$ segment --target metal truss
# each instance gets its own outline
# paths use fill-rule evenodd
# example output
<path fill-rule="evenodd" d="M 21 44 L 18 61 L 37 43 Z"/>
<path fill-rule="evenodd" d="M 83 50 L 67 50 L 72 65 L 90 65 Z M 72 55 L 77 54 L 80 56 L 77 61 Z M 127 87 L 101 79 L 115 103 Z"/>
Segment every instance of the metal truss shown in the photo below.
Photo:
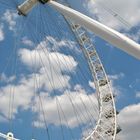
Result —
<path fill-rule="evenodd" d="M 92 76 L 93 77 L 97 95 L 98 96 L 99 110 L 99 118 L 97 122 L 95 127 L 88 136 L 83 138 L 85 140 L 115 140 L 116 136 L 116 134 L 120 132 L 121 131 L 120 127 L 117 126 L 116 119 L 117 112 L 115 107 L 114 96 L 111 89 L 110 82 L 105 71 L 97 52 L 90 38 L 87 33 L 87 30 L 84 28 L 65 17 L 66 20 L 75 36 L 85 56 L 88 61 L 88 63 Z M 70 6 L 66 1 L 62 4 L 64 4 L 70 7 Z"/>

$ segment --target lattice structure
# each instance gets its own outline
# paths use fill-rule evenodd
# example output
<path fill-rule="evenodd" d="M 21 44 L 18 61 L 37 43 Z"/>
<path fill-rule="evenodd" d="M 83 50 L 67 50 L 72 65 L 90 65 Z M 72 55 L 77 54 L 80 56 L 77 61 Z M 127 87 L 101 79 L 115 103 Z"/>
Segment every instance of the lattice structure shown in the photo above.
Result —
<path fill-rule="evenodd" d="M 115 140 L 116 135 L 121 130 L 118 126 L 117 128 L 116 118 L 116 114 L 117 115 L 114 101 L 114 97 L 111 89 L 109 80 L 107 76 L 103 66 L 96 50 L 92 42 L 88 36 L 86 29 L 85 29 L 78 24 L 75 23 L 70 21 L 70 20 L 65 17 L 65 18 L 76 38 L 84 54 L 88 61 L 89 67 L 93 77 L 96 89 L 97 95 L 98 95 L 99 109 L 100 112 L 99 119 L 97 122 L 96 126 L 92 132 L 85 138 L 83 139 L 88 140 Z M 68 3 L 64 2 L 64 4 L 70 7 L 70 6 Z"/>

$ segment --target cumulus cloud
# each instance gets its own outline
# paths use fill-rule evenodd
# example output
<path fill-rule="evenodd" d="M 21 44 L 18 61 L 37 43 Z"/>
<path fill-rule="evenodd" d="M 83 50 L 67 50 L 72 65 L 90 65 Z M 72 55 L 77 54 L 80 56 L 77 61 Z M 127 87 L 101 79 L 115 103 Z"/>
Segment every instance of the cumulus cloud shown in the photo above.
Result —
<path fill-rule="evenodd" d="M 108 76 L 110 80 L 118 80 L 124 78 L 125 74 L 124 73 L 120 73 L 118 74 L 110 75 Z"/>
<path fill-rule="evenodd" d="M 140 18 L 139 16 L 140 12 L 139 8 L 140 4 L 140 1 L 138 0 L 129 1 L 125 0 L 116 0 L 118 1 L 110 0 L 97 0 L 99 1 L 90 0 L 85 3 L 85 6 L 88 7 L 89 10 L 91 14 L 92 14 L 97 17 L 99 21 L 113 28 L 118 29 L 126 29 L 126 27 L 130 26 L 132 27 L 137 26 L 140 22 Z M 127 6 L 123 6 L 126 5 L 127 3 Z"/>
<path fill-rule="evenodd" d="M 110 82 L 111 87 L 113 94 L 117 96 L 118 99 L 120 97 L 123 90 L 121 86 L 117 84 L 116 85 L 116 81 L 123 79 L 125 75 L 123 74 L 125 73 L 118 73 L 120 74 L 108 75 Z"/>
<path fill-rule="evenodd" d="M 125 34 L 125 35 L 134 40 L 137 42 L 139 42 L 140 38 L 140 29 L 137 29 L 136 32 L 126 33 Z"/>
<path fill-rule="evenodd" d="M 81 52 L 78 48 L 77 46 L 76 48 L 76 42 L 72 41 L 68 39 L 62 39 L 60 40 L 51 36 L 45 36 L 47 37 L 43 40 L 45 41 L 42 41 L 39 45 L 39 46 L 43 45 L 41 46 L 47 46 L 48 50 L 53 51 L 58 51 L 62 48 L 66 48 L 65 47 L 74 51 L 78 53 Z"/>
<path fill-rule="evenodd" d="M 3 25 L 0 25 L 0 41 L 3 41 L 4 40 L 4 36 Z"/>
<path fill-rule="evenodd" d="M 14 102 L 13 107 L 12 116 L 14 119 L 19 110 L 25 110 L 29 109 L 32 110 L 36 115 L 36 119 L 34 123 L 35 127 L 45 127 L 44 118 L 42 111 L 43 110 L 45 117 L 46 120 L 48 124 L 53 124 L 57 126 L 62 125 L 68 126 L 72 128 L 76 127 L 80 124 L 86 124 L 91 125 L 91 120 L 92 118 L 94 124 L 96 119 L 97 121 L 98 115 L 97 100 L 94 94 L 87 95 L 86 91 L 79 85 L 76 85 L 73 90 L 67 89 L 66 89 L 62 95 L 52 96 L 51 97 L 49 92 L 45 92 L 41 91 L 38 95 L 40 96 L 33 96 L 35 95 L 34 90 L 34 74 L 33 74 L 26 77 L 22 77 L 22 78 L 17 85 L 14 85 L 10 84 L 2 88 L 1 87 L 0 95 L 1 99 L 0 106 L 0 110 L 1 114 L 0 117 L 0 121 L 4 121 L 7 117 L 8 120 L 9 108 L 10 107 L 6 104 L 9 103 L 11 90 L 12 91 L 14 91 Z M 58 110 L 59 110 L 62 118 L 61 122 L 60 122 L 58 114 Z M 33 111 L 32 109 L 32 105 L 34 102 L 34 106 Z M 81 119 L 77 120 L 77 116 Z M 41 109 L 41 107 L 43 103 L 43 107 Z M 65 117 L 64 118 L 63 111 L 65 115 Z M 59 103 L 60 105 L 57 104 Z"/>
<path fill-rule="evenodd" d="M 76 69 L 77 63 L 73 58 L 72 56 L 68 56 L 60 53 L 58 52 L 50 52 L 48 51 L 44 48 L 46 50 L 40 49 L 40 45 L 39 47 L 38 45 L 37 50 L 35 50 L 21 49 L 19 52 L 20 57 L 22 62 L 27 66 L 32 69 L 33 68 L 37 70 L 38 70 L 38 72 L 37 76 L 40 78 L 41 84 L 44 87 L 48 90 L 50 91 L 53 89 L 60 89 L 60 90 L 66 87 L 67 87 L 71 86 L 69 84 L 70 76 L 67 74 L 64 73 L 74 72 L 75 67 Z"/>
<path fill-rule="evenodd" d="M 118 138 L 124 140 L 139 140 L 140 136 L 140 132 L 139 134 L 140 130 L 140 103 L 138 104 L 130 105 L 122 109 L 118 117 L 119 123 L 122 129 L 121 133 L 119 134 Z"/>
<path fill-rule="evenodd" d="M 140 83 L 140 79 L 138 78 L 137 78 L 129 84 L 129 88 L 133 89 L 137 87 L 137 85 L 138 87 Z"/>
<path fill-rule="evenodd" d="M 28 79 L 24 78 L 19 82 L 22 83 L 18 85 L 14 85 L 10 84 L 6 86 L 1 88 L 0 91 L 0 98 L 1 96 L 0 106 L 1 118 L 3 118 L 3 119 L 0 119 L 0 121 L 3 121 L 4 118 L 7 119 L 12 116 L 13 119 L 18 112 L 19 107 L 20 109 L 27 110 L 30 106 L 31 100 L 34 94 L 34 85 L 33 87 L 34 83 L 33 78 L 32 80 L 27 78 Z M 12 98 L 14 93 L 14 97 L 13 104 L 9 109 L 9 105 L 11 99 L 10 98 L 11 94 L 12 96 Z M 12 113 L 10 110 L 12 107 Z M 9 115 L 10 113 L 10 116 Z"/>
<path fill-rule="evenodd" d="M 22 43 L 27 46 L 32 47 L 34 46 L 34 42 L 30 40 L 26 37 L 23 37 L 22 39 Z"/>
<path fill-rule="evenodd" d="M 140 98 L 140 92 L 137 92 L 136 94 L 136 98 Z"/>
<path fill-rule="evenodd" d="M 31 70 L 31 74 L 22 74 L 16 85 L 10 81 L 16 80 L 14 76 L 8 77 L 3 73 L 1 77 L 3 82 L 9 83 L 0 88 L 0 95 L 1 99 L 0 106 L 0 121 L 3 121 L 8 118 L 9 110 L 10 93 L 14 95 L 14 101 L 12 113 L 12 117 L 15 118 L 19 111 L 32 110 L 36 114 L 36 119 L 34 123 L 35 127 L 44 127 L 44 122 L 43 113 L 39 111 L 43 110 L 47 123 L 52 124 L 56 126 L 62 125 L 72 127 L 70 128 L 78 127 L 79 124 L 86 124 L 91 125 L 91 118 L 94 124 L 96 119 L 97 121 L 98 115 L 97 100 L 94 94 L 87 94 L 85 90 L 78 84 L 71 88 L 71 82 L 70 84 L 71 77 L 70 73 L 75 75 L 75 70 L 77 66 L 77 63 L 72 56 L 66 55 L 62 53 L 49 50 L 46 50 L 46 42 L 42 41 L 33 49 L 28 49 L 24 48 L 19 50 L 18 54 L 21 62 L 28 68 Z M 29 45 L 33 44 L 26 38 L 24 38 L 23 43 Z M 60 121 L 58 114 L 58 108 L 61 113 L 62 121 Z M 43 105 L 43 108 L 41 108 L 39 97 L 41 97 L 41 101 Z M 74 104 L 77 113 L 76 115 L 72 104 Z M 59 42 L 60 47 L 66 44 Z M 38 96 L 35 97 L 35 86 Z M 57 106 L 58 102 L 58 100 L 61 105 Z M 65 114 L 65 118 L 62 112 L 62 109 Z M 77 120 L 77 116 L 82 119 Z M 32 109 L 32 104 L 34 104 L 34 108 Z M 57 95 L 53 94 L 56 93 Z"/>
<path fill-rule="evenodd" d="M 90 81 L 89 82 L 89 86 L 95 90 L 95 86 L 94 82 Z"/>
<path fill-rule="evenodd" d="M 45 114 L 45 117 L 48 123 L 56 125 L 56 126 L 61 125 L 69 126 L 69 127 L 73 128 L 79 125 L 80 124 L 90 124 L 90 119 L 94 120 L 95 119 L 91 116 L 93 115 L 97 121 L 97 117 L 98 112 L 94 109 L 97 109 L 95 105 L 97 105 L 97 100 L 93 94 L 89 95 L 86 94 L 85 90 L 84 90 L 80 87 L 82 86 L 76 85 L 74 90 L 70 91 L 71 90 L 66 90 L 63 95 L 57 96 L 53 98 L 47 96 L 49 95 L 45 94 L 41 94 L 42 97 L 43 95 L 42 102 Z M 36 110 L 38 114 L 37 121 L 35 121 L 35 126 L 38 127 L 44 127 L 43 114 L 40 113 L 40 111 Z M 61 120 L 60 122 L 59 118 L 58 109 L 61 115 Z M 92 102 L 88 99 L 91 98 L 93 99 Z M 87 116 L 87 112 L 89 113 Z M 77 119 L 78 116 L 78 121 Z M 83 103 L 84 101 L 84 105 Z M 86 105 L 86 109 L 85 107 Z M 38 104 L 38 101 L 37 102 Z"/>
<path fill-rule="evenodd" d="M 10 30 L 15 31 L 16 27 L 16 20 L 18 17 L 17 13 L 14 11 L 15 12 L 8 10 L 7 9 L 2 18 L 2 19 L 8 23 L 9 27 Z"/>
<path fill-rule="evenodd" d="M 6 73 L 2 73 L 0 77 L 0 82 L 7 83 L 13 82 L 16 78 L 15 76 L 8 77 L 4 74 Z"/>
<path fill-rule="evenodd" d="M 60 125 L 60 121 L 58 116 L 57 109 L 56 101 L 59 100 L 64 111 L 69 125 L 72 128 L 77 126 L 81 123 L 88 123 L 89 119 L 85 119 L 82 115 L 87 113 L 82 103 L 79 98 L 80 96 L 83 100 L 91 113 L 96 114 L 95 113 L 89 101 L 89 97 L 93 98 L 93 103 L 94 101 L 96 105 L 97 100 L 91 95 L 87 95 L 84 89 L 82 89 L 78 84 L 75 88 L 70 90 L 70 75 L 66 74 L 69 72 L 74 72 L 77 65 L 77 63 L 72 56 L 65 55 L 59 52 L 49 51 L 45 50 L 45 54 L 41 46 L 45 49 L 46 41 L 42 41 L 37 47 L 36 50 L 20 49 L 19 53 L 22 63 L 32 69 L 34 68 L 36 71 L 36 77 L 39 77 L 40 85 L 41 89 L 48 90 L 45 92 L 41 91 L 40 95 L 42 99 L 43 107 L 45 113 L 45 117 L 49 123 L 53 123 L 55 125 Z M 97 17 L 99 21 L 109 26 L 119 30 L 127 28 L 117 19 L 118 15 L 125 19 L 130 25 L 135 26 L 140 22 L 140 9 L 139 11 L 140 4 L 139 0 L 130 1 L 124 0 L 117 0 L 119 1 L 110 0 L 109 8 L 113 9 L 119 14 L 117 15 L 110 15 L 99 3 L 108 3 L 108 1 L 99 0 L 99 2 L 95 3 L 91 0 L 85 5 L 90 11 L 90 13 Z M 7 116 L 9 110 L 7 104 L 9 101 L 9 92 L 11 88 L 15 90 L 15 98 L 16 102 L 14 102 L 13 117 L 18 113 L 18 108 L 25 110 L 29 109 L 32 99 L 34 95 L 34 74 L 31 74 L 26 77 L 22 77 L 17 85 L 10 84 L 7 86 L 1 88 L 0 95 L 1 99 L 0 106 L 0 111 L 2 115 L 0 115 L 0 120 L 3 121 Z M 139 104 L 126 107 L 120 112 L 119 119 L 120 124 L 123 130 L 120 134 L 119 137 L 124 140 L 133 140 L 131 139 L 139 140 L 139 127 L 140 119 L 139 121 L 140 111 L 140 104 Z M 9 24 L 9 30 L 14 30 L 15 29 L 17 14 L 11 12 L 7 10 L 4 15 L 3 19 Z M 43 116 L 39 109 L 35 108 L 33 112 L 37 113 L 35 124 L 36 127 L 44 127 Z M 71 98 L 73 98 L 73 101 L 79 109 L 78 116 L 84 119 L 79 122 L 77 122 L 68 94 L 69 93 Z M 59 42 L 55 39 L 51 37 L 47 37 L 46 40 L 50 40 L 51 43 L 59 48 L 68 44 L 67 40 L 63 40 Z M 63 88 L 64 94 L 52 98 L 49 94 L 53 89 L 62 90 Z M 31 47 L 34 45 L 32 41 L 27 38 L 23 38 L 22 43 Z M 114 81 L 124 76 L 123 74 L 119 75 L 110 75 L 111 81 Z M 117 94 L 121 91 L 115 86 L 113 82 L 112 88 Z M 3 40 L 4 34 L 2 28 L 0 30 L 0 40 Z M 62 124 L 67 125 L 66 121 L 62 114 Z M 94 84 L 90 80 L 89 85 L 93 88 L 95 88 Z M 133 37 L 137 40 L 139 39 L 139 31 L 138 34 Z M 9 79 L 3 74 L 3 80 L 6 81 Z M 38 98 L 35 98 L 35 106 L 37 106 Z M 52 79 L 53 74 L 53 80 L 49 82 L 50 81 L 45 79 Z M 51 82 L 55 81 L 52 88 Z M 123 5 L 127 3 L 127 7 Z M 74 44 L 71 41 L 69 44 Z M 139 92 L 136 96 L 139 97 Z M 40 57 L 43 61 L 41 63 Z M 47 67 L 47 73 L 45 72 Z M 61 80 L 62 83 L 60 83 L 60 78 Z M 73 48 L 75 44 L 71 47 Z M 49 66 L 51 62 L 51 67 Z M 82 110 L 83 112 L 79 111 Z M 39 125 L 42 124 L 42 126 Z"/>
<path fill-rule="evenodd" d="M 58 47 L 54 49 L 56 49 L 66 46 L 67 47 L 72 47 L 72 49 L 75 45 L 75 42 L 68 40 L 61 40 L 59 41 L 55 39 L 55 38 L 51 36 L 47 36 L 46 38 L 47 42 L 48 40 L 50 44 L 51 43 L 54 47 L 56 46 Z M 70 45 L 71 46 L 69 46 L 69 45 Z"/>
<path fill-rule="evenodd" d="M 53 90 L 65 90 L 71 87 L 69 82 L 71 77 L 70 77 L 69 73 L 73 73 L 77 65 L 77 63 L 72 56 L 63 54 L 58 52 L 50 52 L 43 46 L 44 50 L 45 48 L 45 54 L 44 51 L 41 47 L 42 41 L 41 43 L 37 45 L 36 50 L 22 49 L 19 50 L 18 54 L 20 58 L 20 61 L 27 67 L 32 70 L 31 74 L 23 75 L 21 77 L 16 85 L 11 83 L 16 77 L 14 76 L 8 77 L 4 74 L 1 75 L 1 82 L 6 83 L 7 83 L 6 86 L 1 87 L 0 90 L 1 101 L 0 110 L 2 116 L 7 117 L 9 112 L 9 106 L 6 104 L 9 103 L 10 97 L 10 92 L 14 93 L 15 98 L 16 102 L 14 102 L 13 109 L 13 113 L 12 115 L 14 118 L 17 113 L 19 108 L 26 109 L 28 109 L 34 94 L 35 86 L 35 76 L 37 81 L 39 81 L 39 87 L 37 87 L 41 90 L 44 90 L 50 94 Z"/>

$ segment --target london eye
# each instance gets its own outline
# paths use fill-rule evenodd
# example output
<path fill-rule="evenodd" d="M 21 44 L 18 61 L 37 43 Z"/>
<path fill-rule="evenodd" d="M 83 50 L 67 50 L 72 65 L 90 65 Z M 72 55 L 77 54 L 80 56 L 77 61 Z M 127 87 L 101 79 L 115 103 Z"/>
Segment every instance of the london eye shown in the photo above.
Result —
<path fill-rule="evenodd" d="M 7 106 L 7 110 L 2 110 L 1 113 L 6 123 L 7 130 L 0 130 L 0 135 L 1 139 L 10 140 L 22 140 L 26 139 L 37 140 L 76 140 L 80 139 L 87 140 L 116 140 L 116 136 L 121 130 L 117 121 L 117 114 L 120 113 L 116 110 L 115 103 L 115 95 L 111 88 L 110 81 L 97 51 L 96 49 L 96 45 L 92 39 L 93 35 L 91 32 L 107 41 L 120 49 L 133 56 L 140 59 L 140 45 L 118 32 L 108 27 L 73 9 L 69 2 L 66 0 L 61 1 L 45 0 L 15 0 L 7 1 L 2 0 L 0 3 L 5 11 L 5 14 L 3 20 L 8 22 L 11 34 L 8 40 L 13 46 L 8 50 L 8 58 L 4 59 L 4 63 L 1 69 L 1 79 L 6 79 L 5 73 L 9 76 L 8 83 L 1 83 L 0 96 L 3 102 L 3 105 Z M 12 18 L 16 18 L 16 22 L 12 21 Z M 25 120 L 22 120 L 21 116 L 24 116 Z M 25 129 L 21 129 L 23 125 Z"/>

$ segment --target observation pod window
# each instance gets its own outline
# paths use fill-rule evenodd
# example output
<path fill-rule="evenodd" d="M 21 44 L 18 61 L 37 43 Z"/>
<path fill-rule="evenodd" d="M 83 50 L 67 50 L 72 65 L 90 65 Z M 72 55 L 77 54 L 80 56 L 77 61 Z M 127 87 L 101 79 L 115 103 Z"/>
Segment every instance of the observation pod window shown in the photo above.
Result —
<path fill-rule="evenodd" d="M 37 0 L 43 4 L 47 3 L 49 0 Z"/>

